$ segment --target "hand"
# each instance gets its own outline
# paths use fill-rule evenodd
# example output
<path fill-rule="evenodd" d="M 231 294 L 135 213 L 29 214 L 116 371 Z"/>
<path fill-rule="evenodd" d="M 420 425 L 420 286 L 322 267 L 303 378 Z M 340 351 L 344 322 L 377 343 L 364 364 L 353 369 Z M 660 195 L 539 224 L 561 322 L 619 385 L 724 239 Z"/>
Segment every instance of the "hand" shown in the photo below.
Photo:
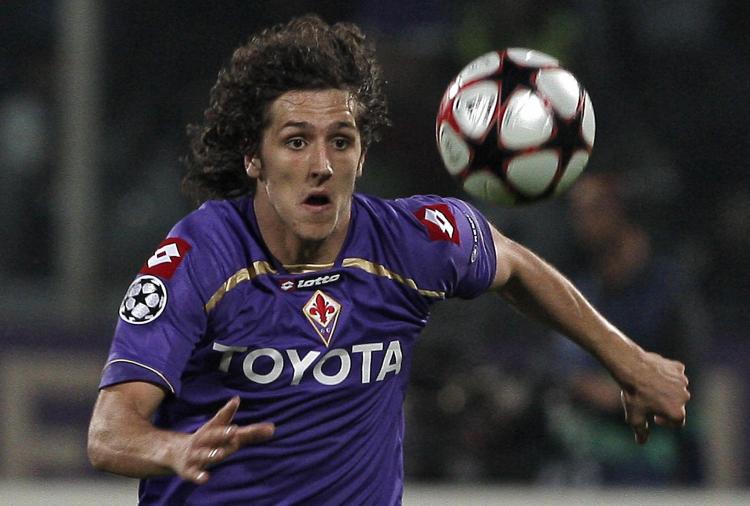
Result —
<path fill-rule="evenodd" d="M 233 397 L 218 411 L 214 417 L 203 425 L 194 433 L 186 436 L 180 443 L 174 453 L 174 461 L 172 466 L 175 472 L 185 480 L 198 484 L 203 484 L 207 482 L 210 476 L 207 469 L 225 459 L 245 445 L 263 442 L 272 438 L 275 428 L 273 423 L 261 423 L 244 426 L 238 426 L 231 423 L 239 406 L 239 397 Z"/>
<path fill-rule="evenodd" d="M 660 426 L 679 427 L 684 426 L 686 419 L 686 412 L 685 405 L 690 398 L 684 364 L 679 362 L 667 359 L 655 353 L 646 352 L 644 356 L 642 366 L 637 375 L 634 384 L 623 387 L 621 394 L 622 405 L 624 409 L 626 422 L 632 427 L 637 444 L 645 444 L 649 436 L 649 419 L 653 416 L 653 421 Z"/>

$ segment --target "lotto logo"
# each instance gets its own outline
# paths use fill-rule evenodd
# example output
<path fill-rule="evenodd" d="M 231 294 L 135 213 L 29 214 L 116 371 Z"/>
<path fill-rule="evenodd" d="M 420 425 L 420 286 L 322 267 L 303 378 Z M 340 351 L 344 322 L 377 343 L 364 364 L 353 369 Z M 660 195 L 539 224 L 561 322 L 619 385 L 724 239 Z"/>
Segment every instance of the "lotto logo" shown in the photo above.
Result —
<path fill-rule="evenodd" d="M 145 274 L 158 276 L 167 279 L 171 278 L 174 273 L 181 263 L 187 253 L 191 248 L 190 244 L 180 238 L 166 238 L 159 246 L 154 253 L 141 268 L 140 274 Z"/>
<path fill-rule="evenodd" d="M 334 283 L 340 280 L 342 274 L 334 274 L 298 279 L 288 279 L 284 278 L 277 281 L 280 288 L 284 291 L 288 291 L 309 289 L 328 284 Z"/>
<path fill-rule="evenodd" d="M 455 219 L 449 207 L 445 204 L 432 204 L 421 208 L 416 211 L 415 215 L 423 224 L 427 230 L 430 241 L 443 240 L 452 242 L 458 245 L 460 242 L 459 231 L 457 227 Z"/>
<path fill-rule="evenodd" d="M 282 290 L 287 291 L 293 290 L 295 287 L 295 283 L 291 280 L 288 280 L 281 282 L 279 286 Z"/>

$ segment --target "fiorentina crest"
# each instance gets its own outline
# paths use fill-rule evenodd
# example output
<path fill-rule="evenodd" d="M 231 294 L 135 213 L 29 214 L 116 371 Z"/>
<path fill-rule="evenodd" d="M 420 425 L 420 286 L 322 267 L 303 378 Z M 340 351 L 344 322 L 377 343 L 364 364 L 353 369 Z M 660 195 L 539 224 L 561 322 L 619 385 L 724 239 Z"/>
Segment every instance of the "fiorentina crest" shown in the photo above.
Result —
<path fill-rule="evenodd" d="M 341 312 L 341 304 L 320 290 L 316 290 L 304 306 L 303 311 L 308 320 L 327 347 L 328 347 L 333 336 L 338 318 Z"/>

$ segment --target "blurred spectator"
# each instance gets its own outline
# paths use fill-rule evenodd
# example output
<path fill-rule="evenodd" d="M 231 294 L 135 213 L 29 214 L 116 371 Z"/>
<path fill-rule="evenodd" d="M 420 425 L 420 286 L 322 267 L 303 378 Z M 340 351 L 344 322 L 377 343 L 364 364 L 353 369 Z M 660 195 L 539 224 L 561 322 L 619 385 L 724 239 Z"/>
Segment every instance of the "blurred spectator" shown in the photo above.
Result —
<path fill-rule="evenodd" d="M 519 317 L 496 296 L 488 294 L 468 303 L 464 301 L 447 301 L 435 306 L 416 353 L 411 374 L 412 378 L 407 400 L 408 425 L 419 429 L 406 431 L 405 469 L 410 478 L 419 480 L 486 481 L 513 483 L 528 483 L 533 481 L 544 458 L 551 451 L 550 442 L 545 436 L 545 423 L 541 400 L 547 384 L 543 348 L 550 340 L 535 323 Z"/>
<path fill-rule="evenodd" d="M 750 223 L 750 187 L 740 184 L 736 188 L 728 191 L 719 198 L 719 202 L 711 228 L 712 232 L 712 262 L 706 285 L 707 293 L 720 318 L 721 334 L 726 341 L 746 341 L 748 318 L 745 304 L 736 304 L 745 299 L 750 281 Z"/>
<path fill-rule="evenodd" d="M 3 239 L 0 243 L 0 257 L 6 260 L 0 263 L 0 276 L 39 278 L 50 274 L 52 245 L 51 236 L 51 213 L 49 203 L 52 199 L 52 184 L 54 174 L 52 168 L 55 145 L 53 90 L 54 59 L 48 48 L 39 47 L 17 56 L 12 67 L 12 80 L 0 88 L 0 173 L 0 199 L 3 203 L 3 211 L 0 215 L 0 227 Z"/>
<path fill-rule="evenodd" d="M 570 221 L 579 249 L 571 277 L 593 304 L 611 321 L 643 347 L 685 362 L 693 386 L 700 373 L 699 350 L 706 344 L 705 313 L 692 286 L 695 280 L 687 279 L 674 258 L 655 254 L 650 236 L 630 215 L 614 174 L 590 173 L 582 178 L 570 192 Z M 614 485 L 637 484 L 664 485 L 695 485 L 701 482 L 701 456 L 696 444 L 697 413 L 691 412 L 688 418 L 692 421 L 685 429 L 675 432 L 655 428 L 647 445 L 642 447 L 635 445 L 632 434 L 623 426 L 619 387 L 595 361 L 560 337 L 552 359 L 559 378 L 558 387 L 549 394 L 546 408 L 551 434 L 561 445 L 561 454 L 545 466 L 542 481 L 580 485 Z"/>

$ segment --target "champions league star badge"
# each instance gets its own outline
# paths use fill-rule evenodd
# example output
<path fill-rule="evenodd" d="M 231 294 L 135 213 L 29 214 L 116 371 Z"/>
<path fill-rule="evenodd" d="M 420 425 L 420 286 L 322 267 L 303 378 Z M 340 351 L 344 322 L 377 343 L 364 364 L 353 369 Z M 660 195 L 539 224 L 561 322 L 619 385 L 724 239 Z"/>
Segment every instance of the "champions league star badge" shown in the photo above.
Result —
<path fill-rule="evenodd" d="M 120 307 L 119 312 L 120 318 L 125 322 L 137 325 L 149 323 L 161 315 L 166 305 L 167 299 L 167 291 L 165 286 L 161 280 L 153 276 L 146 275 L 137 278 L 129 287 Z"/>
<path fill-rule="evenodd" d="M 304 306 L 302 311 L 325 345 L 328 347 L 332 339 L 341 310 L 341 304 L 320 290 L 316 290 Z"/>

